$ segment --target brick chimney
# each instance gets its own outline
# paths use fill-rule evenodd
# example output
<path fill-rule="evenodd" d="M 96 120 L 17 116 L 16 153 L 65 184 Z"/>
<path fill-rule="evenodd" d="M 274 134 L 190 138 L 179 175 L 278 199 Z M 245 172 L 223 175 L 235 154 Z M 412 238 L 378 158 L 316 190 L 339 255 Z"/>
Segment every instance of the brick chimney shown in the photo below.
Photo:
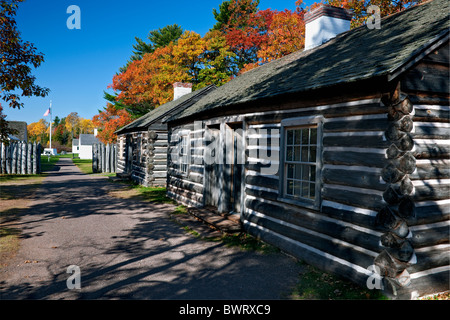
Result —
<path fill-rule="evenodd" d="M 322 4 L 320 6 L 305 14 L 305 50 L 308 50 L 320 45 L 333 38 L 339 34 L 350 29 L 350 23 L 352 16 L 351 11 L 343 8 Z"/>
<path fill-rule="evenodd" d="M 187 83 L 177 82 L 173 84 L 174 90 L 174 99 L 172 100 L 176 100 L 184 95 L 188 94 L 192 92 L 192 85 L 191 83 Z"/>

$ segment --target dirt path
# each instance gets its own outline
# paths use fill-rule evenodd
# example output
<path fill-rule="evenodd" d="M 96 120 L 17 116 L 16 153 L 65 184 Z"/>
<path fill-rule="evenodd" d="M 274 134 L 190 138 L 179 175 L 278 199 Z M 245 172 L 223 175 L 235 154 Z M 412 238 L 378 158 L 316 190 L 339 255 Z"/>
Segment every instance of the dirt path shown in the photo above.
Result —
<path fill-rule="evenodd" d="M 293 259 L 281 254 L 265 255 L 253 252 L 243 252 L 236 248 L 228 248 L 220 243 L 201 241 L 189 234 L 167 218 L 167 214 L 175 208 L 171 205 L 156 205 L 112 197 L 108 192 L 121 187 L 105 181 L 105 177 L 84 174 L 67 158 L 62 158 L 45 180 L 28 209 L 21 216 L 20 225 L 22 232 L 21 248 L 12 262 L 0 271 L 0 299 L 246 299 L 282 299 L 294 285 L 301 268 Z M 70 276 L 69 284 L 75 284 L 75 273 L 67 273 L 67 268 L 72 265 L 79 267 L 81 289 L 68 289 L 67 281 Z"/>

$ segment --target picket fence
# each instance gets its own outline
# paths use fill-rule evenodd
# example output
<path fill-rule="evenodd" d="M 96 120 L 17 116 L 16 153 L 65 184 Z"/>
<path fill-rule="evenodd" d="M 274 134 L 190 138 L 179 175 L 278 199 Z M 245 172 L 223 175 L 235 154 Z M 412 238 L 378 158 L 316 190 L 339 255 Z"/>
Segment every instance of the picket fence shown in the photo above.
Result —
<path fill-rule="evenodd" d="M 8 145 L 3 143 L 0 146 L 0 174 L 37 174 L 41 173 L 41 164 L 40 157 L 42 148 L 40 143 L 36 144 L 37 143 L 11 142 Z"/>
<path fill-rule="evenodd" d="M 115 173 L 117 166 L 117 144 L 94 144 L 92 150 L 92 167 L 93 173 Z"/>

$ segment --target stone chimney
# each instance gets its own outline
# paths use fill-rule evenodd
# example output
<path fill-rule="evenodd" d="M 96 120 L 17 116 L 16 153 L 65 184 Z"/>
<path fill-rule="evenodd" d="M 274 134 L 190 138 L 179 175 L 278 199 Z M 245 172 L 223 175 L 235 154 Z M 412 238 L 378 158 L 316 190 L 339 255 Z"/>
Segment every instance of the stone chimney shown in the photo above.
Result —
<path fill-rule="evenodd" d="M 304 18 L 305 22 L 305 51 L 321 45 L 341 33 L 350 30 L 350 23 L 352 16 L 351 11 L 343 8 L 323 4 L 309 12 L 306 13 Z"/>
<path fill-rule="evenodd" d="M 173 84 L 174 90 L 174 99 L 172 100 L 176 100 L 184 95 L 188 94 L 192 92 L 192 85 L 191 83 L 187 83 L 177 82 Z"/>

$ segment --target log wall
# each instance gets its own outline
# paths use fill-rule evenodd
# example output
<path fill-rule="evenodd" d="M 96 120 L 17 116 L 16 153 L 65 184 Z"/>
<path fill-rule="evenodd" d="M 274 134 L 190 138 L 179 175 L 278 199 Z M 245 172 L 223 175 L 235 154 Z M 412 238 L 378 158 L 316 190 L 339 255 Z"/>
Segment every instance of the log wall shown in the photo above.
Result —
<path fill-rule="evenodd" d="M 167 176 L 167 155 L 168 139 L 166 130 L 156 130 L 151 129 L 144 131 L 139 131 L 126 134 L 119 136 L 118 157 L 118 172 L 123 175 L 127 175 L 135 182 L 144 186 L 166 186 Z M 120 146 L 121 142 L 124 145 Z"/>
<path fill-rule="evenodd" d="M 303 101 L 275 105 L 270 108 L 241 108 L 248 113 L 238 112 L 233 116 L 228 109 L 225 116 L 212 115 L 208 118 L 203 117 L 202 132 L 206 123 L 244 123 L 246 155 L 241 219 L 247 231 L 309 263 L 351 279 L 365 287 L 368 279 L 375 275 L 369 267 L 378 266 L 386 290 L 405 298 L 449 289 L 450 258 L 449 229 L 450 202 L 449 195 L 449 142 L 448 45 L 423 60 L 397 80 L 391 90 L 384 89 L 372 94 L 331 104 L 314 101 L 309 105 Z M 270 166 L 264 163 L 261 151 L 265 154 L 283 153 L 281 125 L 282 120 L 310 116 L 323 116 L 322 135 L 320 206 L 315 208 L 282 198 L 280 171 L 267 175 L 261 170 Z M 194 174 L 183 175 L 173 158 L 169 163 L 168 178 L 168 195 L 188 206 L 203 206 L 206 190 L 203 183 L 204 167 L 202 161 L 192 166 Z M 200 140 L 201 144 L 191 144 L 191 154 L 204 157 L 204 135 L 191 133 L 191 139 Z M 261 145 L 257 139 L 278 139 L 279 148 Z M 169 128 L 192 130 L 194 125 L 190 123 Z M 169 150 L 176 149 L 179 139 L 169 140 Z"/>
<path fill-rule="evenodd" d="M 12 142 L 7 145 L 3 143 L 0 144 L 0 174 L 37 174 L 41 173 L 41 153 L 42 149 L 41 144 L 20 142 Z"/>

